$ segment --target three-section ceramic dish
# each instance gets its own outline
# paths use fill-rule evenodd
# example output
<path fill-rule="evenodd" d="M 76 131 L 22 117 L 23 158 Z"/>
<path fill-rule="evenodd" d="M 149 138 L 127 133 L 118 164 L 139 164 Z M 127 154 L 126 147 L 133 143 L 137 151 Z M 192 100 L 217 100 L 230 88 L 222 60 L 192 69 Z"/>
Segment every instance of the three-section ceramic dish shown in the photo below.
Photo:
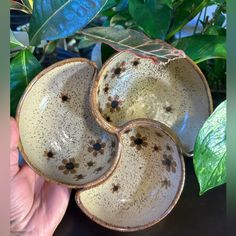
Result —
<path fill-rule="evenodd" d="M 184 185 L 185 171 L 182 153 L 190 155 L 199 129 L 212 111 L 212 102 L 208 86 L 204 77 L 196 65 L 188 58 L 180 58 L 163 65 L 157 64 L 153 60 L 139 57 L 129 52 L 121 52 L 112 57 L 103 67 L 97 77 L 97 69 L 94 63 L 84 59 L 79 58 L 62 61 L 46 69 L 34 78 L 26 90 L 18 106 L 16 118 L 19 126 L 20 136 L 20 149 L 26 162 L 39 174 L 48 180 L 73 188 L 79 189 L 76 195 L 76 201 L 78 205 L 91 219 L 105 227 L 121 231 L 134 231 L 146 228 L 160 221 L 171 211 L 179 199 Z"/>

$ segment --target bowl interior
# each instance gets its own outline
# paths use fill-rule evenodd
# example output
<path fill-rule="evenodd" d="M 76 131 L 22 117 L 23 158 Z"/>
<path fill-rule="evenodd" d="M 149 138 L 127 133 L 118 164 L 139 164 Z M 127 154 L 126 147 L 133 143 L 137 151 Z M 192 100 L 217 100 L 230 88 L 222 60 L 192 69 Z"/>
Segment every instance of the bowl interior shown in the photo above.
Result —
<path fill-rule="evenodd" d="M 118 152 L 118 141 L 116 136 L 106 132 L 97 125 L 90 113 L 88 100 L 88 96 L 93 76 L 97 73 L 94 65 L 85 60 L 78 59 L 76 60 L 71 60 L 57 64 L 45 73 L 38 76 L 31 84 L 27 90 L 21 102 L 18 112 L 18 117 L 21 145 L 21 150 L 26 160 L 38 173 L 51 180 L 73 187 L 80 187 L 98 180 L 111 171 Z"/>
<path fill-rule="evenodd" d="M 113 174 L 105 181 L 99 185 L 90 189 L 79 192 L 76 197 L 77 202 L 81 209 L 89 216 L 98 223 L 106 227 L 117 230 L 128 231 L 133 231 L 148 227 L 162 219 L 165 215 L 169 213 L 177 201 L 182 190 L 184 179 L 184 167 L 182 157 L 175 142 L 164 130 L 149 126 L 138 125 L 129 129 L 122 134 L 122 139 L 123 147 L 120 160 Z"/>
<path fill-rule="evenodd" d="M 99 76 L 99 81 L 98 86 L 94 89 L 96 106 L 99 106 L 99 110 L 105 120 L 115 126 L 120 126 L 131 120 L 138 118 L 147 118 L 159 121 L 172 128 L 179 137 L 186 152 L 192 152 L 196 136 L 200 128 L 211 112 L 211 97 L 210 99 L 207 85 L 200 71 L 192 63 L 189 59 L 185 58 L 172 61 L 166 65 L 159 65 L 155 63 L 150 59 L 140 58 L 133 54 L 128 52 L 122 52 L 113 57 L 103 68 Z"/>

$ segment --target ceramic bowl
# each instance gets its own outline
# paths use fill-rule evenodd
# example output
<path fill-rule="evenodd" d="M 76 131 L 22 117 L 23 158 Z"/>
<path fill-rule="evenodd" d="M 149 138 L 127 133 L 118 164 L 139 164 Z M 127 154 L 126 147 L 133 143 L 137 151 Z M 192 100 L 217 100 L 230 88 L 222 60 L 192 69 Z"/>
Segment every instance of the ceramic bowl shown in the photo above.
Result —
<path fill-rule="evenodd" d="M 162 219 L 173 209 L 179 198 L 183 188 L 185 176 L 185 170 L 183 158 L 177 139 L 167 126 L 158 122 L 141 119 L 130 122 L 118 132 L 123 146 L 120 159 L 116 168 L 112 175 L 105 181 L 94 187 L 77 192 L 76 199 L 78 205 L 86 215 L 99 224 L 110 229 L 121 231 L 134 231 L 146 228 L 158 222 Z"/>
<path fill-rule="evenodd" d="M 51 181 L 62 184 L 74 188 L 86 187 L 94 185 L 103 180 L 112 173 L 117 163 L 120 151 L 120 146 L 118 136 L 105 131 L 99 126 L 91 115 L 88 98 L 92 80 L 96 76 L 97 72 L 95 64 L 85 59 L 78 58 L 67 60 L 57 63 L 40 73 L 30 84 L 26 90 L 19 104 L 17 112 L 17 121 L 19 126 L 20 138 L 20 149 L 26 162 L 40 175 Z"/>
<path fill-rule="evenodd" d="M 121 52 L 109 59 L 102 68 L 97 78 L 94 79 L 90 97 L 92 107 L 94 111 L 94 115 L 100 124 L 106 122 L 106 128 L 109 130 L 120 127 L 129 121 L 138 118 L 147 118 L 159 121 L 170 127 L 179 137 L 185 154 L 190 155 L 193 150 L 196 137 L 201 127 L 212 111 L 212 99 L 208 85 L 204 76 L 194 62 L 187 57 L 170 61 L 168 64 L 162 65 L 156 63 L 151 59 L 141 58 L 134 54 L 129 52 Z"/>

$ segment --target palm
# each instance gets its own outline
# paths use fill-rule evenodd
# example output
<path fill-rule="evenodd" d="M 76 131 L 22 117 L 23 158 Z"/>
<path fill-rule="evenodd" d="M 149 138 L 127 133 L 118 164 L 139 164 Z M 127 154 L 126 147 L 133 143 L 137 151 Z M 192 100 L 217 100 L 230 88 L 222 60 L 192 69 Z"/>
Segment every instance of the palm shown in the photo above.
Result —
<path fill-rule="evenodd" d="M 20 170 L 18 166 L 18 152 L 16 148 L 16 145 L 18 137 L 18 133 L 15 121 L 11 121 L 12 125 L 11 150 L 11 179 L 10 183 L 11 193 L 11 210 L 10 214 L 11 222 L 11 231 L 26 235 L 47 236 L 52 235 L 57 226 L 60 222 L 66 210 L 69 200 L 70 192 L 67 188 L 47 182 L 41 177 L 37 175 L 31 170 L 29 166 L 24 165 Z"/>

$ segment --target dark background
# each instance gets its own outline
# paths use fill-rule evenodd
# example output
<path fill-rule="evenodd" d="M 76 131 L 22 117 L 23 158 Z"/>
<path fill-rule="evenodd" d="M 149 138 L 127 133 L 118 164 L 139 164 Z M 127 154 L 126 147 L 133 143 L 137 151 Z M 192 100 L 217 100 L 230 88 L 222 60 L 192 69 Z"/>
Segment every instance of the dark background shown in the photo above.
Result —
<path fill-rule="evenodd" d="M 192 158 L 185 158 L 186 170 L 186 178 L 184 188 L 181 196 L 177 204 L 168 216 L 166 216 L 162 221 L 151 227 L 141 231 L 126 233 L 109 230 L 99 225 L 88 218 L 77 206 L 74 199 L 75 190 L 72 191 L 71 197 L 68 208 L 64 217 L 54 234 L 54 236 L 96 236 L 100 235 L 107 236 L 158 236 L 226 236 L 226 189 L 225 185 L 210 190 L 203 195 L 199 197 L 199 188 L 197 180 L 194 173 Z"/>

